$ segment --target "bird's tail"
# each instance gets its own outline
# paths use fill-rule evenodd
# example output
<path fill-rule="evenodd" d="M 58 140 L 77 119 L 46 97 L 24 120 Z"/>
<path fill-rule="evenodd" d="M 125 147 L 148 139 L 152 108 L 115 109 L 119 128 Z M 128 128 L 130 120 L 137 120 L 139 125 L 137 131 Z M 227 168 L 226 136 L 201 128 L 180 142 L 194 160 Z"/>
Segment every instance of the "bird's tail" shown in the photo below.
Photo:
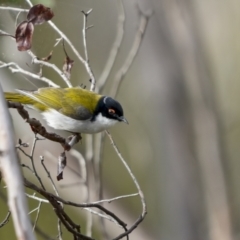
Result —
<path fill-rule="evenodd" d="M 47 110 L 47 106 L 26 95 L 19 93 L 5 92 L 4 95 L 6 100 L 9 101 L 17 103 L 20 103 L 24 105 L 29 108 L 37 110 L 41 112 L 45 111 Z"/>
<path fill-rule="evenodd" d="M 35 101 L 29 97 L 19 93 L 5 92 L 4 95 L 6 100 L 9 101 L 23 104 L 24 105 L 34 105 L 34 103 Z"/>

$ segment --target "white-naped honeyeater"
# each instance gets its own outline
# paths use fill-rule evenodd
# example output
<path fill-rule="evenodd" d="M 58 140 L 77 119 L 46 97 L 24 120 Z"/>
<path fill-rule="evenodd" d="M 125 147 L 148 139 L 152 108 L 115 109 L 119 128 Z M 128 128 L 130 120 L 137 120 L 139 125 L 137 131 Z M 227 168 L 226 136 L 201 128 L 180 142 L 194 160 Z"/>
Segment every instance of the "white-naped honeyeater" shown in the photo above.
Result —
<path fill-rule="evenodd" d="M 128 123 L 124 116 L 122 107 L 119 102 L 110 97 L 101 95 L 95 93 L 79 87 L 69 88 L 55 88 L 47 87 L 45 88 L 41 88 L 36 91 L 31 91 L 19 90 L 15 93 L 6 92 L 4 93 L 6 100 L 23 104 L 23 105 L 39 111 L 43 116 L 49 126 L 58 130 L 64 130 L 75 133 L 83 133 L 92 134 L 100 132 L 109 128 L 118 122 L 123 122 Z"/>

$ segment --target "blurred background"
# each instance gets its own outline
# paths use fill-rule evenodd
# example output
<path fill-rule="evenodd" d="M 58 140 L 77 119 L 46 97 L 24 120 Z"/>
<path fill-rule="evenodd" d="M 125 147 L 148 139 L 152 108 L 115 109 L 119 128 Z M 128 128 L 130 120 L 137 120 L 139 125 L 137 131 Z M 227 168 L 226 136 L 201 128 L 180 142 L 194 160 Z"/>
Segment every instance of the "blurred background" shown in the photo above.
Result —
<path fill-rule="evenodd" d="M 240 82 L 238 78 L 240 71 L 240 2 L 233 0 L 194 1 L 184 0 L 148 0 L 130 1 L 124 0 L 125 18 L 124 36 L 117 60 L 103 93 L 107 95 L 117 70 L 121 67 L 132 46 L 139 22 L 139 18 L 136 6 L 137 2 L 143 12 L 153 11 L 137 57 L 125 77 L 116 97 L 123 105 L 129 125 L 120 124 L 110 130 L 120 150 L 139 182 L 145 196 L 149 213 L 140 225 L 129 237 L 133 240 L 221 240 L 240 239 L 240 158 L 240 148 L 238 142 L 240 138 L 240 115 L 239 104 Z M 84 56 L 82 37 L 83 17 L 81 11 L 94 9 L 88 19 L 89 25 L 95 25 L 88 32 L 87 39 L 90 63 L 97 80 L 101 75 L 113 44 L 117 31 L 118 9 L 116 0 L 93 1 L 89 0 L 47 0 L 32 2 L 41 3 L 52 8 L 55 14 L 53 21 L 69 38 L 80 52 Z M 102 164 L 103 198 L 110 198 L 121 195 L 133 193 L 137 191 L 125 169 L 112 148 L 108 139 L 105 140 Z M 56 183 L 62 197 L 77 202 L 84 201 L 82 188 L 77 183 L 78 177 L 71 169 L 77 166 L 77 159 L 68 153 L 68 166 L 64 173 L 64 179 Z M 37 73 L 40 66 L 31 65 L 31 59 L 26 53 L 18 52 L 14 41 L 7 37 L 0 37 L 0 61 L 9 62 L 16 62 L 25 69 Z M 40 163 L 39 156 L 44 155 L 46 164 L 54 178 L 56 173 L 56 158 L 61 150 L 59 144 L 46 141 L 39 141 L 34 155 L 43 181 L 47 185 L 49 181 Z M 48 55 L 59 35 L 46 23 L 35 28 L 32 51 L 40 58 Z M 105 205 L 131 226 L 141 212 L 141 206 L 138 196 Z M 0 69 L 0 81 L 4 91 L 12 91 L 17 88 L 34 89 L 47 85 L 19 74 L 13 74 L 7 69 Z M 46 204 L 42 207 L 38 224 L 51 237 L 57 236 L 57 219 L 50 206 Z M 77 61 L 67 44 L 66 49 L 69 55 L 75 62 L 72 71 L 71 81 L 75 86 L 83 84 L 89 88 L 89 77 L 81 63 Z M 31 145 L 33 140 L 33 133 L 15 111 L 11 110 L 16 133 L 16 141 L 20 138 Z M 0 29 L 14 34 L 15 22 L 17 13 L 0 9 Z M 86 222 L 85 211 L 67 208 L 73 219 L 81 225 L 84 233 Z M 51 61 L 61 68 L 64 60 L 64 53 L 60 43 L 54 50 Z M 0 239 L 15 239 L 11 220 L 9 224 L 0 229 Z M 1 182 L 0 221 L 6 216 L 7 206 L 4 197 L 6 190 Z M 49 69 L 43 67 L 43 74 L 61 86 L 66 87 L 57 74 Z M 0 0 L 0 6 L 29 7 L 24 0 L 13 1 Z M 111 239 L 120 234 L 121 230 L 112 223 L 107 223 L 106 228 Z M 94 237 L 101 239 L 99 222 L 94 217 L 95 225 Z M 83 142 L 74 147 L 85 155 L 85 140 L 83 135 Z M 37 208 L 37 201 L 29 201 L 29 209 Z M 70 235 L 64 230 L 63 239 L 71 239 Z M 18 23 L 27 16 L 23 13 L 18 16 Z M 31 116 L 41 119 L 37 113 L 30 112 Z M 34 177 L 24 170 L 25 174 L 34 181 Z M 20 154 L 22 161 L 30 161 Z M 36 212 L 30 215 L 35 220 Z M 59 132 L 62 136 L 67 133 Z M 50 184 L 48 190 L 52 192 Z M 38 235 L 38 239 L 44 239 Z"/>

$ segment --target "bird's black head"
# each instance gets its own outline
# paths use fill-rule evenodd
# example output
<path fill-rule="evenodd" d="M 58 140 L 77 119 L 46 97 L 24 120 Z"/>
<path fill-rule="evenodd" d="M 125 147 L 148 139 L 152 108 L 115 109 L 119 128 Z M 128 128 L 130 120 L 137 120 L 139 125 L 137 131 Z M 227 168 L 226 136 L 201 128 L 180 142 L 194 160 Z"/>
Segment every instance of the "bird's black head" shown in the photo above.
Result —
<path fill-rule="evenodd" d="M 122 122 L 128 123 L 128 122 L 124 117 L 124 115 L 122 107 L 119 102 L 110 97 L 104 96 L 100 98 L 94 113 L 93 116 L 92 121 L 94 121 L 96 116 L 100 113 L 105 117 L 107 118 L 116 120 Z"/>

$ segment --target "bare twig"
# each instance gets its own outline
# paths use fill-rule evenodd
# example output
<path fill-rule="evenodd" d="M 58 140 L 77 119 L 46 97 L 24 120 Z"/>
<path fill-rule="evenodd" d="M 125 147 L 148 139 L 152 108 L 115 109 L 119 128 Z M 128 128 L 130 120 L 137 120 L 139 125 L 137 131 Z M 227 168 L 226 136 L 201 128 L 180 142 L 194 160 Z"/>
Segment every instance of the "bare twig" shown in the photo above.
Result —
<path fill-rule="evenodd" d="M 46 170 L 47 175 L 50 180 L 54 191 L 57 196 L 59 196 L 59 194 L 55 184 L 52 178 L 50 173 L 44 163 L 44 158 L 45 157 L 41 156 L 40 157 L 42 166 L 43 165 L 45 172 Z M 62 220 L 58 219 L 58 236 L 59 240 L 62 240 L 62 234 L 61 221 Z M 63 205 L 61 202 L 61 206 L 63 209 Z"/>
<path fill-rule="evenodd" d="M 86 182 L 87 192 L 86 201 L 89 202 L 92 200 L 92 196 L 89 194 L 91 193 L 90 190 L 92 188 L 94 179 L 90 177 L 93 176 L 93 137 L 92 135 L 88 135 L 86 138 Z M 88 213 L 87 215 L 86 226 L 86 231 L 88 236 L 91 236 L 92 232 L 93 222 L 93 218 L 92 214 Z"/>
<path fill-rule="evenodd" d="M 25 9 L 12 7 L 4 6 L 0 6 L 0 10 L 17 11 L 15 12 L 26 12 L 26 14 L 29 10 L 30 9 Z"/>
<path fill-rule="evenodd" d="M 36 209 L 31 210 L 28 214 L 30 215 L 34 212 L 38 210 L 38 207 L 34 208 Z"/>
<path fill-rule="evenodd" d="M 134 196 L 138 196 L 139 194 L 140 193 L 136 193 L 132 194 L 124 195 L 109 199 L 105 199 L 93 202 L 91 203 L 96 204 L 104 203 L 105 202 L 110 203 L 117 200 L 125 198 L 133 197 Z"/>
<path fill-rule="evenodd" d="M 40 60 L 38 58 L 32 51 L 28 50 L 27 52 L 32 58 L 32 63 L 37 64 L 39 64 L 50 68 L 54 70 L 64 81 L 68 87 L 72 87 L 72 85 L 68 78 L 63 74 L 63 73 L 55 64 Z"/>
<path fill-rule="evenodd" d="M 40 177 L 37 172 L 36 167 L 35 169 L 35 164 L 34 157 L 33 157 L 36 145 L 36 143 L 38 139 L 36 135 L 35 136 L 33 142 L 32 148 L 31 151 L 30 156 L 29 156 L 31 161 L 32 167 L 34 174 L 38 180 L 43 189 L 45 190 L 45 186 L 44 186 Z"/>
<path fill-rule="evenodd" d="M 118 0 L 117 2 L 118 8 L 118 14 L 117 33 L 113 45 L 107 60 L 106 64 L 98 81 L 98 86 L 99 92 L 103 92 L 102 91 L 105 85 L 114 64 L 121 45 L 124 33 L 125 13 L 124 9 L 123 2 L 122 0 Z"/>
<path fill-rule="evenodd" d="M 49 203 L 49 201 L 45 199 L 37 197 L 38 196 L 32 195 L 25 193 L 27 197 L 28 197 L 37 201 L 44 203 Z"/>
<path fill-rule="evenodd" d="M 4 220 L 0 223 L 0 228 L 6 225 L 9 221 L 10 215 L 11 217 L 11 213 L 12 212 L 8 211 L 7 215 Z"/>
<path fill-rule="evenodd" d="M 9 63 L 0 62 L 1 63 L 2 63 L 2 67 L 1 65 L 0 68 L 7 67 L 14 73 L 18 72 L 23 74 L 26 75 L 31 76 L 31 77 L 45 82 L 48 83 L 49 86 L 58 87 L 60 87 L 51 81 L 51 80 L 41 76 L 41 74 L 37 74 L 31 73 L 30 72 L 23 69 L 18 65 L 15 63 Z M 49 62 L 40 60 L 31 50 L 28 50 L 27 53 L 31 56 L 33 65 L 34 64 L 38 64 L 41 66 L 45 66 L 50 68 L 54 70 L 64 81 L 68 87 L 72 87 L 72 84 L 59 68 L 54 64 L 50 63 Z M 0 33 L 3 34 L 10 34 L 2 30 L 0 30 Z M 14 65 L 16 69 L 10 68 L 11 65 Z"/>
<path fill-rule="evenodd" d="M 20 73 L 26 76 L 28 76 L 35 79 L 39 80 L 48 84 L 49 86 L 54 87 L 58 87 L 60 86 L 54 83 L 49 79 L 45 77 L 42 77 L 37 74 L 35 74 L 25 70 L 19 66 L 19 65 L 14 62 L 5 63 L 1 61 L 0 62 L 0 69 L 3 68 L 7 68 L 13 73 Z"/>
<path fill-rule="evenodd" d="M 39 205 L 38 205 L 36 218 L 34 223 L 32 231 L 34 232 L 35 228 L 36 227 L 40 212 L 42 202 L 40 201 L 39 200 Z"/>
<path fill-rule="evenodd" d="M 20 15 L 22 12 L 18 12 L 15 20 L 15 28 L 17 28 L 18 22 L 17 24 L 18 20 L 18 19 Z"/>
<path fill-rule="evenodd" d="M 61 221 L 58 217 L 58 239 L 61 240 L 62 240 L 62 228 Z"/>
<path fill-rule="evenodd" d="M 18 239 L 31 240 L 36 239 L 31 230 L 31 226 L 29 218 L 27 212 L 28 212 L 27 207 L 26 199 L 24 193 L 22 174 L 20 168 L 18 161 L 14 144 L 14 140 L 12 130 L 13 128 L 12 123 L 7 106 L 6 102 L 3 96 L 2 89 L 0 85 L 0 114 L 1 118 L 0 125 L 0 137 L 1 141 L 0 156 L 0 165 L 4 178 L 7 185 L 8 193 L 8 202 L 13 218 L 14 225 L 16 234 Z"/>
<path fill-rule="evenodd" d="M 139 7 L 138 9 L 140 16 L 139 26 L 134 39 L 133 44 L 129 53 L 125 61 L 122 66 L 116 74 L 114 79 L 112 87 L 110 91 L 110 96 L 114 97 L 116 96 L 119 89 L 119 87 L 123 79 L 133 62 L 137 54 L 143 39 L 149 19 L 152 13 L 146 14 L 140 11 Z"/>
<path fill-rule="evenodd" d="M 80 170 L 79 168 L 79 170 L 82 182 L 81 180 L 81 183 L 86 183 L 87 174 L 86 167 L 86 161 L 80 152 L 74 149 L 71 149 L 70 152 L 70 154 L 76 158 L 78 161 Z"/>
<path fill-rule="evenodd" d="M 83 37 L 83 42 L 85 54 L 85 66 L 88 72 L 90 73 L 91 81 L 90 91 L 95 91 L 96 81 L 91 68 L 89 62 L 88 52 L 87 47 L 87 43 L 86 38 L 87 40 L 87 34 L 86 34 L 88 29 L 87 24 L 87 20 L 88 16 L 92 11 L 92 9 L 91 9 L 87 12 L 82 11 L 83 15 L 83 31 L 82 29 Z"/>
<path fill-rule="evenodd" d="M 32 170 L 28 165 L 24 164 L 22 164 L 20 165 L 24 168 L 26 168 L 30 171 L 31 171 L 32 174 L 34 174 L 33 168 Z M 17 148 L 21 151 L 24 152 L 21 148 Z M 29 156 L 29 155 L 28 154 L 28 156 Z"/>
<path fill-rule="evenodd" d="M 115 238 L 115 240 L 120 239 L 125 236 L 126 236 L 134 230 L 144 218 L 147 213 L 147 209 L 146 204 L 143 193 L 138 182 L 136 178 L 132 172 L 130 168 L 127 164 L 126 162 L 122 156 L 115 143 L 111 135 L 108 131 L 105 131 L 115 151 L 119 158 L 120 159 L 127 170 L 133 181 L 138 191 L 138 193 L 140 197 L 142 205 L 142 213 L 141 215 L 131 228 L 127 231 L 119 236 L 120 237 Z"/>
<path fill-rule="evenodd" d="M 93 240 L 93 239 L 83 235 L 83 234 L 80 233 L 80 226 L 74 223 L 71 219 L 65 212 L 61 205 L 58 202 L 65 203 L 64 201 L 59 201 L 61 198 L 52 194 L 47 192 L 41 188 L 38 187 L 32 183 L 25 179 L 25 186 L 36 191 L 46 198 L 53 207 L 56 214 L 68 231 L 72 233 L 75 237 L 80 237 L 80 239 Z"/>
<path fill-rule="evenodd" d="M 83 42 L 85 55 L 85 59 L 88 63 L 89 59 L 88 55 L 87 42 L 87 22 L 88 16 L 92 11 L 92 9 L 91 9 L 87 12 L 82 11 L 83 15 L 83 27 L 82 31 L 83 37 Z"/>
<path fill-rule="evenodd" d="M 49 178 L 54 191 L 57 196 L 59 196 L 59 194 L 57 190 L 56 186 L 52 178 L 50 173 L 45 165 L 44 160 L 44 156 L 40 156 L 41 163 L 44 169 L 47 174 L 48 178 Z"/>

